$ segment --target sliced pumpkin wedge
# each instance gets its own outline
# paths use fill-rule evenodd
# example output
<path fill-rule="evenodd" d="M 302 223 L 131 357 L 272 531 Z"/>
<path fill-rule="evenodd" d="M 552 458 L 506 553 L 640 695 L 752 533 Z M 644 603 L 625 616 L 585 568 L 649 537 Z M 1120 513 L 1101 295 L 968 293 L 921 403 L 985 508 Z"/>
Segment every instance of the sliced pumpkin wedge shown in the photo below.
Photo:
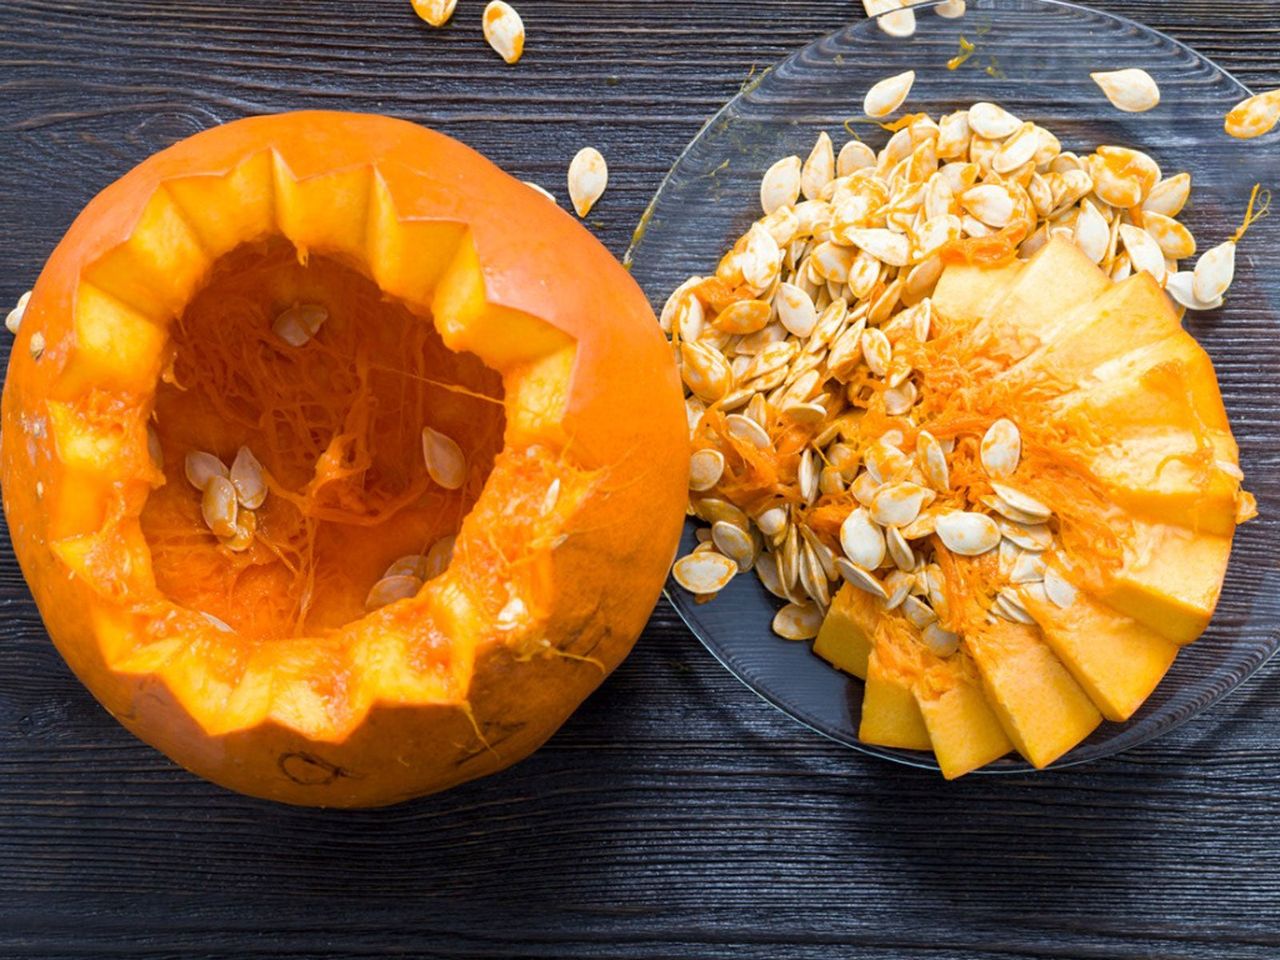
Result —
<path fill-rule="evenodd" d="M 868 659 L 867 672 L 858 738 L 870 744 L 918 750 L 930 750 L 933 744 L 913 691 L 914 680 L 919 673 L 918 652 L 899 641 L 881 637 L 874 646 Z"/>
<path fill-rule="evenodd" d="M 868 672 L 868 660 L 872 649 L 875 626 L 883 615 L 883 610 L 874 597 L 845 583 L 833 599 L 813 646 L 813 651 L 839 669 L 865 680 Z"/>
<path fill-rule="evenodd" d="M 997 715 L 988 702 L 975 668 L 967 654 L 962 651 L 945 660 L 939 660 L 918 679 L 913 688 L 918 706 L 940 769 L 946 779 L 953 779 L 1004 756 L 1014 748 Z"/>

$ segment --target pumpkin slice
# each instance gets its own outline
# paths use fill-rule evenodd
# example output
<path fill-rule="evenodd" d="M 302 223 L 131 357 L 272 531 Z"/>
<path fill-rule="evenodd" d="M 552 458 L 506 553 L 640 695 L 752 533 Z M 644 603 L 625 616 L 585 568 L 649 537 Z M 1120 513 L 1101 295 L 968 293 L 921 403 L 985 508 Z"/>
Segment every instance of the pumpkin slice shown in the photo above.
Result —
<path fill-rule="evenodd" d="M 917 750 L 930 750 L 932 742 L 913 689 L 921 668 L 920 643 L 881 633 L 869 655 L 858 737 L 866 743 Z"/>
<path fill-rule="evenodd" d="M 1173 662 L 1179 646 L 1143 625 L 1099 603 L 1083 592 L 1078 592 L 1074 602 L 1066 609 L 1031 595 L 1024 595 L 1024 604 L 1038 623 L 1048 644 L 1108 720 L 1120 722 L 1127 720 L 1147 698 Z"/>
<path fill-rule="evenodd" d="M 1006 296 L 1009 286 L 1024 266 L 1023 262 L 1015 259 L 997 266 L 987 266 L 962 262 L 949 264 L 942 272 L 931 298 L 933 308 L 944 319 L 967 326 L 988 315 L 997 303 Z"/>
<path fill-rule="evenodd" d="M 966 635 L 966 644 L 981 675 L 991 706 L 1018 752 L 1036 767 L 1044 767 L 1081 742 L 1101 721 L 1102 717 L 1092 701 L 1045 642 L 1039 629 L 1032 625 L 997 620 L 979 627 Z"/>
<path fill-rule="evenodd" d="M 883 609 L 873 596 L 845 582 L 834 598 L 813 645 L 813 651 L 836 667 L 861 679 L 866 679 L 875 628 L 883 614 Z"/>
<path fill-rule="evenodd" d="M 1182 527 L 1129 518 L 1130 532 L 1123 538 L 1125 555 L 1122 567 L 1105 578 L 1105 584 L 1097 590 L 1098 598 L 1108 605 L 1145 625 L 1175 643 L 1184 644 L 1194 641 L 1206 628 L 1216 606 L 1227 567 L 1232 537 L 1194 532 Z"/>
<path fill-rule="evenodd" d="M 1014 748 L 997 715 L 988 701 L 973 663 L 965 652 L 961 651 L 946 660 L 939 660 L 928 666 L 912 688 L 926 728 L 935 757 L 945 778 L 953 779 L 1004 756 Z"/>

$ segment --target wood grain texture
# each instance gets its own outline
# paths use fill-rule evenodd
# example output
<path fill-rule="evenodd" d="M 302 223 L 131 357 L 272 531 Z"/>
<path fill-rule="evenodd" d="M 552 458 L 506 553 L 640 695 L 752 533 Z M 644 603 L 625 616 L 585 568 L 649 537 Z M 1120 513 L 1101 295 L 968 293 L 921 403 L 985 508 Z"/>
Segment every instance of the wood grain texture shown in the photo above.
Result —
<path fill-rule="evenodd" d="M 631 658 L 540 753 L 511 771 L 443 795 L 384 811 L 341 813 L 292 810 L 230 795 L 186 774 L 118 728 L 73 679 L 47 641 L 4 534 L 0 548 L 0 957 L 524 957 L 1071 958 L 1274 958 L 1280 955 L 1280 744 L 1280 665 L 1266 668 L 1233 696 L 1169 736 L 1120 757 L 1062 773 L 941 783 L 935 776 L 861 756 L 814 736 L 751 695 L 714 662 L 663 604 Z M 526 59 L 509 69 L 481 41 L 478 0 L 463 0 L 454 23 L 434 33 L 397 0 L 3 0 L 0 15 L 0 303 L 18 297 L 80 207 L 101 187 L 153 150 L 212 123 L 252 113 L 309 106 L 384 111 L 438 127 L 563 196 L 567 160 L 588 140 L 610 157 L 611 185 L 589 222 L 618 255 L 665 170 L 706 118 L 756 70 L 861 12 L 851 0 L 525 0 L 519 5 L 530 33 Z M 1256 88 L 1280 86 L 1280 10 L 1274 1 L 1118 0 L 1095 5 L 1141 20 L 1195 46 Z M 1243 429 L 1269 411 L 1240 409 Z"/>

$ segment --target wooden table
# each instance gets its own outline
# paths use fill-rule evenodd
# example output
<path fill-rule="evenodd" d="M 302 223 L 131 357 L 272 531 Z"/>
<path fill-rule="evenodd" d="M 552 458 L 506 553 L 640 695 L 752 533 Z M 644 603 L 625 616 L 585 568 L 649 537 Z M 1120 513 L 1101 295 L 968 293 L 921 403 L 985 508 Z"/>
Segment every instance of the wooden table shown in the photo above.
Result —
<path fill-rule="evenodd" d="M 74 680 L 49 643 L 4 536 L 0 548 L 0 957 L 632 957 L 1119 958 L 1274 958 L 1280 955 L 1280 736 L 1280 665 L 1267 668 L 1229 699 L 1161 741 L 1089 768 L 1017 778 L 972 777 L 958 783 L 862 756 L 814 736 L 756 698 L 720 668 L 663 604 L 630 659 L 539 754 L 498 777 L 390 810 L 352 813 L 293 810 L 235 796 L 193 778 L 119 728 Z M 454 23 L 437 33 L 415 20 L 406 0 L 4 0 L 0 12 L 0 303 L 25 291 L 71 218 L 97 190 L 156 148 L 221 120 L 296 107 L 389 111 L 461 137 L 519 176 L 539 181 L 563 196 L 565 164 L 581 144 L 595 143 L 611 161 L 611 188 L 588 222 L 618 255 L 675 154 L 752 72 L 862 12 L 848 0 L 523 0 L 529 51 L 518 67 L 505 67 L 480 39 L 480 0 L 462 0 Z M 1099 2 L 1198 47 L 1256 89 L 1280 87 L 1280 4 L 1272 0 Z"/>

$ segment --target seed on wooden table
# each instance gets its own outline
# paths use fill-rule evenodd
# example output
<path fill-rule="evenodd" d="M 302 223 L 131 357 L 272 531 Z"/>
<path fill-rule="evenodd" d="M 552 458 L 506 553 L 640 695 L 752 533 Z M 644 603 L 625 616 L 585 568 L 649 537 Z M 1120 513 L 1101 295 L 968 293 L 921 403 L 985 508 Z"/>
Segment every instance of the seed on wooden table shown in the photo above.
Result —
<path fill-rule="evenodd" d="M 834 178 L 835 170 L 834 148 L 830 136 L 824 131 L 819 134 L 814 146 L 802 167 L 801 176 L 801 192 L 807 200 L 818 200 L 825 186 Z"/>
<path fill-rule="evenodd" d="M 740 414 L 730 414 L 725 418 L 726 426 L 726 431 L 730 437 L 749 444 L 759 449 L 768 449 L 771 445 L 771 440 L 766 430 L 754 420 Z"/>
<path fill-rule="evenodd" d="M 877 569 L 883 562 L 886 554 L 886 542 L 882 530 L 871 518 L 867 510 L 861 506 L 854 509 L 844 520 L 840 529 L 840 546 L 849 559 L 860 567 L 869 570 Z"/>
<path fill-rule="evenodd" d="M 429 427 L 424 427 L 422 433 L 422 447 L 425 465 L 429 476 L 438 485 L 448 490 L 455 490 L 461 487 L 466 479 L 466 460 L 459 445 L 450 437 Z"/>
<path fill-rule="evenodd" d="M 508 64 L 515 64 L 522 56 L 525 40 L 525 29 L 521 18 L 514 8 L 502 0 L 491 0 L 484 11 L 482 24 L 484 37 L 492 49 L 496 51 Z"/>
<path fill-rule="evenodd" d="M 1012 422 L 1004 417 L 991 424 L 981 442 L 980 455 L 983 466 L 990 477 L 1009 477 L 1015 472 L 1019 463 L 1021 450 L 1021 438 L 1019 428 Z"/>
<path fill-rule="evenodd" d="M 229 538 L 235 536 L 238 509 L 235 489 L 230 480 L 220 475 L 213 475 L 204 486 L 201 506 L 202 516 L 206 524 L 213 533 L 219 537 Z"/>
<path fill-rule="evenodd" d="M 907 98 L 915 79 L 915 72 L 911 70 L 883 79 L 872 86 L 864 96 L 864 111 L 867 116 L 876 119 L 884 118 L 896 111 Z"/>
<path fill-rule="evenodd" d="M 570 199 L 579 218 L 585 218 L 607 188 L 608 180 L 608 168 L 604 156 L 594 147 L 583 147 L 573 158 L 568 168 L 567 183 Z"/>
<path fill-rule="evenodd" d="M 1196 252 L 1196 240 L 1187 227 L 1172 218 L 1154 211 L 1143 211 L 1143 229 L 1155 239 L 1165 257 L 1178 260 L 1193 256 Z"/>
<path fill-rule="evenodd" d="M 452 15 L 458 0 L 412 0 L 413 9 L 421 19 L 432 26 L 439 27 L 446 23 Z"/>
<path fill-rule="evenodd" d="M 938 517 L 935 530 L 945 546 L 954 553 L 966 556 L 977 556 L 995 548 L 1001 540 L 1001 535 L 998 527 L 994 520 L 984 514 L 964 511 L 956 511 Z"/>
<path fill-rule="evenodd" d="M 738 566 L 740 572 L 747 572 L 754 563 L 755 548 L 751 537 L 739 527 L 728 522 L 720 521 L 712 525 L 712 541 L 718 551 L 735 562 Z"/>
<path fill-rule="evenodd" d="M 1221 306 L 1224 301 L 1222 297 L 1207 303 L 1199 300 L 1194 293 L 1194 271 L 1179 271 L 1167 275 L 1165 288 L 1167 293 L 1178 303 L 1190 310 L 1203 311 L 1215 309 Z"/>
<path fill-rule="evenodd" d="M 877 18 L 876 22 L 883 33 L 898 38 L 907 38 L 914 34 L 916 27 L 915 13 L 907 8 L 910 0 L 863 0 L 864 8 L 869 16 Z"/>
<path fill-rule="evenodd" d="M 970 107 L 967 114 L 968 124 L 972 131 L 982 137 L 995 140 L 1002 140 L 1014 134 L 1022 125 L 1022 121 L 994 103 L 986 102 L 977 102 Z"/>
<path fill-rule="evenodd" d="M 189 483 L 196 489 L 203 492 L 210 481 L 215 477 L 229 478 L 229 471 L 225 464 L 217 457 L 210 453 L 202 451 L 189 451 L 186 455 L 184 462 L 184 473 Z"/>
<path fill-rule="evenodd" d="M 1120 223 L 1119 228 L 1119 235 L 1130 258 L 1134 270 L 1148 272 L 1159 283 L 1163 284 L 1166 274 L 1165 256 L 1155 238 L 1144 229 L 1128 224 Z"/>
<path fill-rule="evenodd" d="M 838 570 L 842 578 L 856 588 L 872 594 L 883 600 L 888 600 L 888 594 L 883 585 L 873 576 L 844 557 L 837 557 L 835 561 Z"/>
<path fill-rule="evenodd" d="M 724 456 L 718 450 L 707 448 L 696 451 L 692 456 L 690 462 L 689 489 L 699 492 L 703 492 L 712 488 L 718 483 L 724 471 L 725 461 Z"/>
<path fill-rule="evenodd" d="M 1224 296 L 1234 277 L 1236 241 L 1229 240 L 1212 248 L 1201 255 L 1194 268 L 1192 290 L 1195 299 L 1203 303 L 1213 303 Z"/>
<path fill-rule="evenodd" d="M 779 609 L 773 620 L 772 627 L 774 633 L 788 640 L 806 640 L 816 637 L 823 621 L 824 613 L 821 607 L 811 603 L 799 604 L 792 602 Z"/>
<path fill-rule="evenodd" d="M 19 331 L 21 322 L 33 291 L 28 290 L 21 295 L 16 304 L 9 312 L 6 317 L 5 325 L 10 333 L 16 335 Z"/>
<path fill-rule="evenodd" d="M 766 172 L 761 182 L 760 193 L 761 206 L 765 214 L 770 214 L 782 207 L 793 207 L 799 198 L 801 186 L 802 162 L 798 156 L 789 156 L 776 161 Z"/>
<path fill-rule="evenodd" d="M 1224 129 L 1231 136 L 1240 139 L 1251 139 L 1267 133 L 1275 127 L 1280 120 L 1280 89 L 1257 94 L 1238 103 L 1227 115 L 1224 122 Z"/>
<path fill-rule="evenodd" d="M 1060 608 L 1068 608 L 1073 605 L 1077 597 L 1077 589 L 1054 567 L 1050 566 L 1045 570 L 1044 581 L 1044 589 L 1048 599 Z"/>
<path fill-rule="evenodd" d="M 932 9 L 936 15 L 949 19 L 955 19 L 964 16 L 966 9 L 966 0 L 944 0 Z"/>
<path fill-rule="evenodd" d="M 1040 520 L 1048 520 L 1053 511 L 1046 505 L 1029 495 L 1007 485 L 993 481 L 991 485 L 996 494 L 1015 510 Z"/>
<path fill-rule="evenodd" d="M 262 466 L 250 449 L 246 446 L 240 446 L 229 470 L 229 476 L 241 505 L 252 510 L 261 506 L 267 495 L 267 487 Z"/>
<path fill-rule="evenodd" d="M 1188 200 L 1192 181 L 1190 174 L 1184 172 L 1160 181 L 1154 186 L 1141 206 L 1144 213 L 1151 212 L 1158 213 L 1171 218 L 1179 214 Z"/>
<path fill-rule="evenodd" d="M 712 551 L 708 551 L 685 556 L 677 560 L 673 566 L 673 577 L 680 586 L 695 594 L 714 594 L 723 589 L 738 571 L 738 564 L 728 557 Z"/>
<path fill-rule="evenodd" d="M 874 150 L 862 141 L 856 140 L 850 140 L 842 148 L 837 156 L 836 167 L 837 177 L 847 177 L 859 169 L 875 166 L 877 159 Z"/>
<path fill-rule="evenodd" d="M 396 601 L 413 597 L 421 588 L 423 582 L 416 577 L 403 575 L 385 577 L 375 583 L 366 597 L 365 606 L 367 611 L 371 612 L 386 606 Z"/>
<path fill-rule="evenodd" d="M 1110 102 L 1119 110 L 1132 113 L 1145 112 L 1157 106 L 1160 101 L 1160 91 L 1154 79 L 1144 70 L 1137 68 L 1129 68 L 1113 71 L 1094 72 L 1089 75 L 1102 90 Z"/>
<path fill-rule="evenodd" d="M 316 304 L 297 304 L 278 314 L 273 323 L 272 330 L 277 337 L 294 347 L 301 347 L 311 340 L 329 318 L 329 312 L 324 306 Z"/>
<path fill-rule="evenodd" d="M 877 491 L 872 502 L 870 513 L 873 520 L 883 526 L 899 526 L 909 524 L 915 520 L 923 506 L 932 501 L 936 495 L 931 490 L 911 482 L 887 483 Z"/>

